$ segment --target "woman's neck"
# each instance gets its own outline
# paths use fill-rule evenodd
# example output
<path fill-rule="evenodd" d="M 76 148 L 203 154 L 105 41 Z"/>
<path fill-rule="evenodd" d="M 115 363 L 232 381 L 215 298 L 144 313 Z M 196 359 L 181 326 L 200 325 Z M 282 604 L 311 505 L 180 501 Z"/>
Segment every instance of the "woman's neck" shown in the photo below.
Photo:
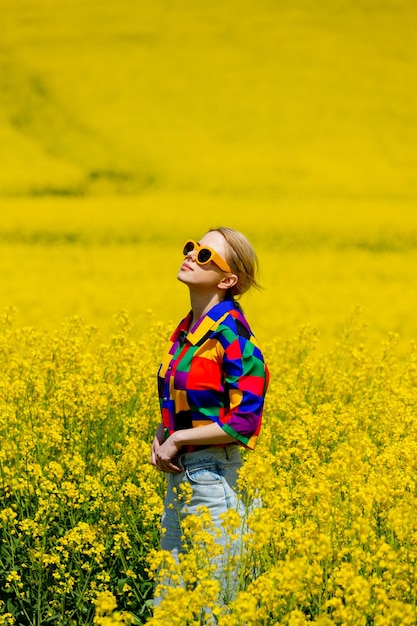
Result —
<path fill-rule="evenodd" d="M 195 325 L 200 318 L 204 315 L 214 306 L 220 303 L 224 299 L 222 294 L 217 293 L 211 294 L 195 292 L 190 292 L 190 296 L 192 313 L 191 328 Z"/>

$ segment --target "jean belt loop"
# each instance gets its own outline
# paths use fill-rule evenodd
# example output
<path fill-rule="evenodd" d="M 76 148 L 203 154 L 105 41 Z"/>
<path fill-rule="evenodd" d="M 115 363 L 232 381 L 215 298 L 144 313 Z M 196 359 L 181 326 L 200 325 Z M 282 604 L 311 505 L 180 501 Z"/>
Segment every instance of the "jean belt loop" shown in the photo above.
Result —
<path fill-rule="evenodd" d="M 230 451 L 229 447 L 226 447 L 224 448 L 225 452 L 227 461 L 228 460 L 230 460 L 229 451 Z"/>

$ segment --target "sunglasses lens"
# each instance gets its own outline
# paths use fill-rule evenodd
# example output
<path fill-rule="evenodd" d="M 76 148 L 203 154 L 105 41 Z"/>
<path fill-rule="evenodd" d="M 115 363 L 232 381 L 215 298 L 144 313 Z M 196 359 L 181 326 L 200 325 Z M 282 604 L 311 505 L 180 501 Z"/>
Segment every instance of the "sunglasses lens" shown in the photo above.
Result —
<path fill-rule="evenodd" d="M 190 241 L 189 241 L 184 245 L 183 252 L 183 253 L 185 256 L 194 249 L 194 243 Z"/>
<path fill-rule="evenodd" d="M 210 250 L 206 248 L 202 248 L 198 253 L 198 261 L 202 263 L 207 263 L 211 258 L 212 254 Z"/>

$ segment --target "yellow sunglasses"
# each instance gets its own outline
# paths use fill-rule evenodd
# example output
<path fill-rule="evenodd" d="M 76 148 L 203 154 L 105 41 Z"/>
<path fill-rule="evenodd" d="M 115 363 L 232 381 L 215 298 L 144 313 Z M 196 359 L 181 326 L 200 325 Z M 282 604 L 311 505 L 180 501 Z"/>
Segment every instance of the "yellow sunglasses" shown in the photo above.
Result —
<path fill-rule="evenodd" d="M 183 247 L 183 255 L 187 256 L 191 251 L 196 250 L 196 262 L 200 265 L 204 265 L 212 261 L 222 270 L 225 272 L 233 273 L 230 267 L 224 259 L 214 250 L 208 246 L 200 246 L 196 241 L 189 239 L 191 240 L 187 240 Z"/>

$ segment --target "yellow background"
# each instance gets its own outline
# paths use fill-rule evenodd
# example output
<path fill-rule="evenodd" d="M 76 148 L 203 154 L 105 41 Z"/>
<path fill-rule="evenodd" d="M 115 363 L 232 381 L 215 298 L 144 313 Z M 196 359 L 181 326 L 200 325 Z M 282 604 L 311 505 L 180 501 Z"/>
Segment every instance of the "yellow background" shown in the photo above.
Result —
<path fill-rule="evenodd" d="M 259 253 L 264 291 L 242 301 L 259 340 L 295 332 L 301 323 L 311 323 L 325 340 L 340 336 L 354 309 L 362 306 L 361 323 L 368 326 L 367 335 L 378 340 L 392 330 L 407 340 L 416 336 L 415 281 L 417 266 L 416 168 L 417 152 L 415 68 L 417 52 L 414 43 L 417 10 L 411 1 L 271 2 L 134 1 L 18 0 L 2 4 L 2 42 L 0 48 L 0 240 L 1 304 L 16 306 L 20 323 L 55 328 L 66 316 L 80 315 L 89 323 L 106 327 L 115 312 L 126 308 L 144 329 L 149 308 L 159 320 L 176 322 L 188 309 L 186 288 L 174 282 L 184 238 L 198 238 L 209 226 L 226 225 L 244 230 Z"/>

